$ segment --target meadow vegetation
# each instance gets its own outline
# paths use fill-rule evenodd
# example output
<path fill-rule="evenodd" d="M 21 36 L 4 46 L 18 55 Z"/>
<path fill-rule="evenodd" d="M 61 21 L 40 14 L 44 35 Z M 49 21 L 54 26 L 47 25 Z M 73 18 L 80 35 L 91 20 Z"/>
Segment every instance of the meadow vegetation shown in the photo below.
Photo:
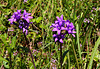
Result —
<path fill-rule="evenodd" d="M 100 69 L 100 0 L 0 0 L 0 68 L 3 69 Z M 63 23 L 68 24 L 64 22 L 66 21 L 70 23 L 67 26 L 71 23 L 70 27 L 72 28 L 71 33 L 69 29 L 64 29 L 58 28 L 62 26 L 59 24 L 55 24 L 57 19 L 60 24 L 60 21 Z M 67 33 L 62 36 L 58 36 L 61 32 L 61 34 L 65 33 Z M 61 17 L 63 16 L 63 21 L 58 19 Z M 57 25 L 57 30 L 53 30 Z M 59 34 L 59 29 L 61 29 L 61 31 Z M 54 35 L 56 32 L 58 35 Z M 63 27 L 67 28 L 65 26 L 65 25 Z"/>

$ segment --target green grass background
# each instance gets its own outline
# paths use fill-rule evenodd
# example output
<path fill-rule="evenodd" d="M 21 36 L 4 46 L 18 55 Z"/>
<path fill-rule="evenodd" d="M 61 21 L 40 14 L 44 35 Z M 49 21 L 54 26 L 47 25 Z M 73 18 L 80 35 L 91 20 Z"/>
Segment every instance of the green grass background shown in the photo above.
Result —
<path fill-rule="evenodd" d="M 25 43 L 26 43 L 22 30 L 15 26 L 10 24 L 11 23 L 7 20 L 11 17 L 12 14 L 18 10 L 22 9 L 22 13 L 24 9 L 28 12 L 32 14 L 31 16 L 33 16 L 33 19 L 31 20 L 33 23 L 29 28 L 29 32 L 27 36 L 28 39 L 30 43 L 31 51 L 35 50 L 37 51 L 33 53 L 33 55 L 35 63 L 37 69 L 53 69 L 54 66 L 55 68 L 56 69 L 60 69 L 60 53 L 59 49 L 60 47 L 57 42 L 56 44 L 54 41 L 52 35 L 53 34 L 52 29 L 49 28 L 56 19 L 56 16 L 60 16 L 59 17 L 63 14 L 64 19 L 66 20 L 70 20 L 75 26 L 77 34 L 76 32 L 75 36 L 76 35 L 75 39 L 72 35 L 69 35 L 67 34 L 63 44 L 63 51 L 61 52 L 65 53 L 63 56 L 63 69 L 73 69 L 71 68 L 80 69 L 99 69 L 100 67 L 100 1 L 98 0 L 29 0 L 26 2 L 23 1 L 25 0 L 0 0 L 0 66 L 1 68 L 10 69 L 34 69 L 34 67 L 31 61 L 31 58 Z M 87 21 L 85 24 L 84 19 L 86 18 L 91 22 L 87 23 Z M 10 28 L 14 27 L 14 31 L 8 31 L 9 27 Z M 18 51 L 17 55 L 16 56 L 12 55 L 17 51 Z M 95 11 L 93 8 L 94 6 L 96 9 Z M 67 53 L 65 52 L 68 50 L 69 50 Z M 79 18 L 76 16 L 80 16 Z M 93 12 L 90 11 L 93 10 Z M 55 62 L 52 61 L 56 60 L 55 61 Z M 82 46 L 79 45 L 81 44 Z"/>

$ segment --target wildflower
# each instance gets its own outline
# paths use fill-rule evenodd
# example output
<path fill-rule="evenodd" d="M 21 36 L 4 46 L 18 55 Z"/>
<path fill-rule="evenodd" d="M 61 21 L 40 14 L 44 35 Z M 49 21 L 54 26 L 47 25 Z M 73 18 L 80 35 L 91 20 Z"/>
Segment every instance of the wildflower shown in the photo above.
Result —
<path fill-rule="evenodd" d="M 60 47 L 63 48 L 64 48 L 64 46 Z M 59 49 L 60 51 L 60 48 Z"/>
<path fill-rule="evenodd" d="M 24 2 L 27 2 L 29 0 L 24 0 Z"/>
<path fill-rule="evenodd" d="M 89 20 L 85 18 L 84 20 L 85 24 L 87 21 L 89 24 L 90 21 Z"/>
<path fill-rule="evenodd" d="M 15 56 L 18 54 L 18 51 L 17 51 L 12 54 Z"/>
<path fill-rule="evenodd" d="M 57 61 L 51 58 L 52 63 L 55 63 Z"/>
<path fill-rule="evenodd" d="M 96 8 L 94 7 L 91 9 L 96 10 Z"/>
<path fill-rule="evenodd" d="M 93 12 L 93 10 L 90 11 Z"/>
<path fill-rule="evenodd" d="M 31 20 L 30 19 L 34 18 L 31 16 L 30 17 L 31 13 L 27 13 L 25 9 L 22 15 L 21 12 L 21 10 L 17 10 L 17 12 L 14 12 L 10 19 L 7 20 L 10 21 L 11 24 L 15 24 L 15 26 L 18 22 L 19 28 L 23 30 L 23 34 L 25 31 L 26 35 L 28 34 L 28 30 L 29 24 L 33 23 L 29 21 Z"/>
<path fill-rule="evenodd" d="M 82 44 L 80 44 L 80 47 L 82 47 Z"/>
<path fill-rule="evenodd" d="M 27 13 L 25 9 L 24 12 L 22 18 L 23 19 L 27 21 L 28 23 L 32 23 L 30 22 L 28 21 L 34 17 L 28 15 L 31 15 L 31 13 Z"/>
<path fill-rule="evenodd" d="M 35 49 L 33 49 L 33 53 L 34 53 L 38 50 Z"/>
<path fill-rule="evenodd" d="M 66 24 L 67 28 L 66 28 L 69 34 L 71 34 L 75 37 L 74 33 L 76 33 L 74 26 L 72 22 L 70 23 L 69 19 L 68 21 L 67 19 Z"/>
<path fill-rule="evenodd" d="M 64 24 L 65 22 L 65 20 L 63 20 L 63 16 L 62 14 L 60 18 L 58 17 L 56 17 L 57 19 L 54 24 L 51 24 L 53 25 L 49 27 L 54 27 L 52 31 L 57 31 L 58 35 L 60 35 L 61 31 L 64 30 L 65 30 Z"/>
<path fill-rule="evenodd" d="M 54 22 L 60 25 L 62 25 L 65 21 L 64 19 L 63 21 L 63 16 L 62 14 L 60 18 L 57 16 L 56 18 L 58 19 Z"/>
<path fill-rule="evenodd" d="M 59 17 L 55 17 L 58 19 L 54 22 L 56 23 L 53 23 L 50 27 L 52 28 L 53 26 L 53 30 L 51 31 L 56 32 L 57 32 L 57 34 L 53 34 L 54 39 L 55 37 L 55 42 L 58 41 L 61 43 L 63 43 L 63 39 L 65 38 L 66 32 L 69 34 L 71 34 L 75 37 L 74 33 L 76 33 L 74 27 L 73 23 L 69 23 L 71 22 L 68 20 L 63 20 L 63 15 L 61 15 L 60 19 Z"/>
<path fill-rule="evenodd" d="M 61 35 L 54 34 L 53 37 L 55 38 L 55 42 L 58 41 L 62 43 L 63 43 L 63 39 L 65 38 L 65 34 L 59 34 Z"/>
<path fill-rule="evenodd" d="M 53 56 L 53 53 L 51 53 L 51 56 Z"/>
<path fill-rule="evenodd" d="M 10 21 L 11 24 L 13 24 L 13 22 L 19 21 L 21 16 L 21 10 L 17 10 L 17 12 L 14 12 L 10 19 L 7 20 Z"/>

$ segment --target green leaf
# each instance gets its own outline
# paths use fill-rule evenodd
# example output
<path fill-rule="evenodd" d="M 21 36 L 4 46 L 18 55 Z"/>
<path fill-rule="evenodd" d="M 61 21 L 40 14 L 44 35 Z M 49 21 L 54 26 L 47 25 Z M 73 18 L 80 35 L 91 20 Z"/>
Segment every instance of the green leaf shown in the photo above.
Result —
<path fill-rule="evenodd" d="M 77 34 L 76 32 L 77 36 L 77 40 L 79 53 L 80 59 L 81 61 L 81 51 L 79 41 L 79 27 L 77 23 L 76 28 Z"/>
<path fill-rule="evenodd" d="M 6 59 L 0 56 L 0 61 L 2 62 L 3 61 L 8 62 Z"/>
<path fill-rule="evenodd" d="M 8 62 L 3 61 L 4 66 L 5 68 L 9 68 L 9 66 Z"/>
<path fill-rule="evenodd" d="M 37 24 L 38 23 L 42 20 L 42 17 L 38 17 L 36 20 Z"/>
<path fill-rule="evenodd" d="M 99 69 L 100 67 L 100 63 L 99 63 L 96 69 Z"/>
<path fill-rule="evenodd" d="M 2 4 L 0 4 L 0 7 L 6 7 L 6 5 Z"/>
<path fill-rule="evenodd" d="M 0 31 L 3 31 L 7 28 L 3 25 L 0 26 Z"/>
<path fill-rule="evenodd" d="M 46 29 L 46 25 L 40 24 L 39 27 L 45 29 Z"/>
<path fill-rule="evenodd" d="M 37 21 L 35 20 L 37 19 L 32 19 L 33 22 Z"/>
<path fill-rule="evenodd" d="M 12 38 L 11 48 L 13 49 L 15 47 L 16 43 L 16 36 Z"/>
<path fill-rule="evenodd" d="M 69 50 L 68 50 L 64 52 L 63 55 L 63 59 L 64 59 Z"/>
<path fill-rule="evenodd" d="M 66 55 L 64 58 L 63 64 L 61 65 L 64 65 L 65 61 L 66 63 L 67 57 Z"/>
<path fill-rule="evenodd" d="M 99 59 L 100 61 L 100 55 L 98 49 L 95 54 L 94 59 L 97 63 Z"/>
<path fill-rule="evenodd" d="M 97 41 L 95 43 L 94 49 L 93 49 L 91 57 L 89 62 L 88 69 L 92 69 L 92 65 L 94 57 L 96 53 L 96 51 L 98 47 L 100 44 L 100 36 Z"/>

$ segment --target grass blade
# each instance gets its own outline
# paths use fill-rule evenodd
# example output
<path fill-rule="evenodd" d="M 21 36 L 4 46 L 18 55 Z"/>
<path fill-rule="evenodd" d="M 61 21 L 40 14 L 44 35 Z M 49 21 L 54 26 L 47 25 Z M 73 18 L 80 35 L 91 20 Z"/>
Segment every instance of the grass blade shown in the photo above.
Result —
<path fill-rule="evenodd" d="M 88 67 L 88 69 L 92 69 L 92 63 L 97 49 L 100 43 L 100 36 L 97 41 L 95 43 L 94 50 L 93 48 L 92 54 L 90 60 Z"/>
<path fill-rule="evenodd" d="M 77 38 L 78 48 L 80 59 L 81 61 L 81 51 L 79 41 L 79 27 L 77 23 L 76 28 L 77 34 Z"/>

